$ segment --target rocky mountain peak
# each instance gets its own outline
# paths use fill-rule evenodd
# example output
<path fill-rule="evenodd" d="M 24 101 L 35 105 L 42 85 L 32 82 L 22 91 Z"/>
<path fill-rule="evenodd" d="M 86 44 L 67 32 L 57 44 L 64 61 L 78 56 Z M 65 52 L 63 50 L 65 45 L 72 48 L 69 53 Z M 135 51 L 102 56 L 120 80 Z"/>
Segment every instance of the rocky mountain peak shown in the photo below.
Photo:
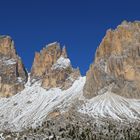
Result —
<path fill-rule="evenodd" d="M 15 49 L 13 40 L 8 36 L 0 36 L 0 69 L 0 96 L 4 96 L 5 97 L 10 96 L 17 93 L 18 92 L 24 89 L 24 85 L 27 80 L 27 73 L 25 69 L 21 59 L 17 54 Z"/>
<path fill-rule="evenodd" d="M 0 55 L 2 55 L 10 58 L 11 57 L 16 57 L 16 52 L 14 46 L 14 42 L 12 40 L 10 36 L 0 36 Z"/>
<path fill-rule="evenodd" d="M 101 43 L 97 49 L 94 63 L 91 65 L 89 70 L 87 73 L 87 78 L 84 90 L 84 95 L 88 98 L 94 97 L 94 96 L 98 95 L 100 90 L 112 84 L 113 85 L 111 89 L 112 92 L 125 97 L 132 98 L 140 98 L 140 85 L 139 87 L 140 79 L 140 27 L 140 22 L 135 21 L 133 23 L 125 21 L 114 30 L 107 30 L 106 34 Z"/>
<path fill-rule="evenodd" d="M 80 76 L 80 74 L 79 70 L 75 69 L 73 69 L 70 61 L 67 55 L 67 52 L 65 46 L 63 49 L 61 48 L 59 43 L 55 42 L 47 45 L 46 46 L 46 47 L 41 50 L 40 53 L 36 53 L 35 56 L 31 72 L 31 80 L 41 80 L 42 82 L 42 87 L 47 89 L 52 88 L 58 87 L 62 89 L 66 89 L 70 87 L 75 80 Z"/>
<path fill-rule="evenodd" d="M 52 66 L 57 60 L 61 55 L 61 49 L 59 43 L 55 42 L 47 45 L 45 45 L 47 46 L 43 48 L 40 52 L 37 52 L 36 51 L 34 60 L 33 65 L 31 71 L 31 77 L 36 79 L 41 78 L 45 75 L 46 71 L 50 71 L 49 70 Z"/>

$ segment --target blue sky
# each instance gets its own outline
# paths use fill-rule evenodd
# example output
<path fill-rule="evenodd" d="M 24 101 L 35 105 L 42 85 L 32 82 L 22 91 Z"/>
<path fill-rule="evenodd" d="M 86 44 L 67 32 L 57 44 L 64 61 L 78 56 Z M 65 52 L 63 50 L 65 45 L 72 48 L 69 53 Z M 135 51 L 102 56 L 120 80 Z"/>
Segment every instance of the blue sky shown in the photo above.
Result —
<path fill-rule="evenodd" d="M 132 21 L 136 20 L 140 20 L 140 0 L 0 0 L 0 35 L 10 35 L 15 42 L 16 48 L 18 53 L 21 57 L 24 63 L 29 71 L 33 61 L 35 51 L 39 51 L 41 49 L 47 44 L 52 42 L 57 41 L 66 46 L 68 53 L 74 67 L 79 67 L 84 76 L 90 65 L 93 62 L 95 51 L 105 34 L 106 30 L 110 28 L 114 28 L 124 20 Z"/>

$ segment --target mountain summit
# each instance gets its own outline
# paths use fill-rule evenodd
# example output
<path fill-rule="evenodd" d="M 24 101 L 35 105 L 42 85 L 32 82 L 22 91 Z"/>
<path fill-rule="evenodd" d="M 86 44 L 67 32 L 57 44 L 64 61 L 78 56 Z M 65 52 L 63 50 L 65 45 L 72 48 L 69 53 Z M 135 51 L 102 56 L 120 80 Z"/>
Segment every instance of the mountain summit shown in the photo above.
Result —
<path fill-rule="evenodd" d="M 15 94 L 19 92 L 24 89 L 24 84 L 26 83 L 28 76 L 24 66 L 21 59 L 17 54 L 15 49 L 13 40 L 8 36 L 0 36 L 0 96 L 5 97 L 7 97 Z"/>
<path fill-rule="evenodd" d="M 100 90 L 111 85 L 112 85 L 111 92 L 112 92 L 118 95 L 129 98 L 136 98 L 134 99 L 140 98 L 140 22 L 132 22 L 134 23 L 124 21 L 121 25 L 120 25 L 114 30 L 109 29 L 106 34 L 101 43 L 97 49 L 94 63 L 91 65 L 86 77 L 87 77 L 86 83 L 84 89 L 84 96 L 88 98 L 91 98 L 96 96 L 100 94 Z"/>
<path fill-rule="evenodd" d="M 68 58 L 66 49 L 64 46 L 61 50 L 60 44 L 56 42 L 49 44 L 44 48 L 39 52 L 41 53 L 36 53 L 35 56 L 31 72 L 31 78 L 32 82 L 33 80 L 35 81 L 40 79 L 42 82 L 42 87 L 46 89 L 54 88 L 58 87 L 65 90 L 72 86 L 73 82 L 80 77 L 80 71 L 77 69 L 72 68 L 72 66 L 69 58 Z"/>
<path fill-rule="evenodd" d="M 81 77 L 79 70 L 73 68 L 65 47 L 62 48 L 58 42 L 56 42 L 46 45 L 40 52 L 36 52 L 30 75 L 27 73 L 20 58 L 16 53 L 12 39 L 7 36 L 0 37 L 0 69 L 1 67 L 0 76 L 0 95 L 6 97 L 6 96 L 15 95 L 8 98 L 0 98 L 0 139 L 4 136 L 5 138 L 10 137 L 11 140 L 16 138 L 21 139 L 46 139 L 50 140 L 54 139 L 69 140 L 89 140 L 93 139 L 118 140 L 127 140 L 136 138 L 140 139 L 140 68 L 140 22 L 133 22 L 133 23 L 125 21 L 114 30 L 109 29 L 106 34 L 101 43 L 97 49 L 95 59 L 91 65 L 85 77 Z"/>

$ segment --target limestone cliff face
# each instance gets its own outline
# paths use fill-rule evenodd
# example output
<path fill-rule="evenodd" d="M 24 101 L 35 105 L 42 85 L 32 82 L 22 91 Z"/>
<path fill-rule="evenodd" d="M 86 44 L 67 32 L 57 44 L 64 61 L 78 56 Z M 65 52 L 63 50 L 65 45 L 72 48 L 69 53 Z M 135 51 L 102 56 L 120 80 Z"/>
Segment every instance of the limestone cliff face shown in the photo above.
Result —
<path fill-rule="evenodd" d="M 70 87 L 75 80 L 80 76 L 80 74 L 79 70 L 75 69 L 72 68 L 71 63 L 67 56 L 66 48 L 61 49 L 60 44 L 56 42 L 48 45 L 39 52 L 41 53 L 36 53 L 35 56 L 31 72 L 31 81 L 37 80 L 41 80 L 42 82 L 42 87 L 46 89 L 54 88 L 58 87 L 62 89 L 66 89 Z"/>
<path fill-rule="evenodd" d="M 87 73 L 87 78 L 86 83 L 84 89 L 84 96 L 88 98 L 91 98 L 99 94 L 100 89 L 112 84 L 112 86 L 111 91 L 119 95 L 130 98 L 140 98 L 140 24 L 139 22 L 135 22 L 131 23 L 125 21 L 114 30 L 108 30 L 105 36 L 97 50 L 94 63 L 91 65 L 89 70 Z"/>
<path fill-rule="evenodd" d="M 24 89 L 24 85 L 27 79 L 27 73 L 22 62 L 20 57 L 17 54 L 15 49 L 13 40 L 8 36 L 0 36 L 0 96 L 5 97 L 13 95 L 20 91 Z"/>

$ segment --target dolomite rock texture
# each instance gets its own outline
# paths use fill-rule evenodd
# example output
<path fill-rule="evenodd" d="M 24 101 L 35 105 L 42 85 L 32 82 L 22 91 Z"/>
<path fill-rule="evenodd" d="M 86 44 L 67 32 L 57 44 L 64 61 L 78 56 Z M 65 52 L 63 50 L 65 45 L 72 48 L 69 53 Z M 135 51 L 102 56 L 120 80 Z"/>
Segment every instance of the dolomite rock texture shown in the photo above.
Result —
<path fill-rule="evenodd" d="M 100 90 L 109 85 L 112 85 L 111 92 L 129 98 L 140 98 L 140 22 L 132 22 L 134 23 L 124 21 L 121 25 L 120 25 L 114 30 L 108 30 L 106 34 L 98 48 L 96 52 L 95 60 L 93 64 L 92 63 L 89 70 L 87 73 L 87 78 L 86 83 L 84 89 L 84 96 L 88 98 L 91 98 L 99 94 L 100 94 Z"/>
<path fill-rule="evenodd" d="M 38 54 L 38 51 L 35 55 L 35 56 L 31 72 L 31 81 L 41 80 L 42 84 L 42 87 L 46 89 L 54 88 L 58 87 L 62 89 L 68 89 L 76 79 L 78 79 L 80 75 L 80 73 L 78 69 L 73 69 L 71 65 L 71 63 L 68 57 L 67 56 L 66 48 L 61 49 L 60 44 L 56 42 L 55 42 L 53 43 L 52 43 L 43 48 Z"/>
<path fill-rule="evenodd" d="M 15 94 L 24 89 L 24 85 L 27 80 L 27 73 L 25 69 L 21 59 L 17 54 L 15 49 L 13 40 L 8 36 L 0 36 L 0 96 L 3 97 L 7 97 Z"/>

